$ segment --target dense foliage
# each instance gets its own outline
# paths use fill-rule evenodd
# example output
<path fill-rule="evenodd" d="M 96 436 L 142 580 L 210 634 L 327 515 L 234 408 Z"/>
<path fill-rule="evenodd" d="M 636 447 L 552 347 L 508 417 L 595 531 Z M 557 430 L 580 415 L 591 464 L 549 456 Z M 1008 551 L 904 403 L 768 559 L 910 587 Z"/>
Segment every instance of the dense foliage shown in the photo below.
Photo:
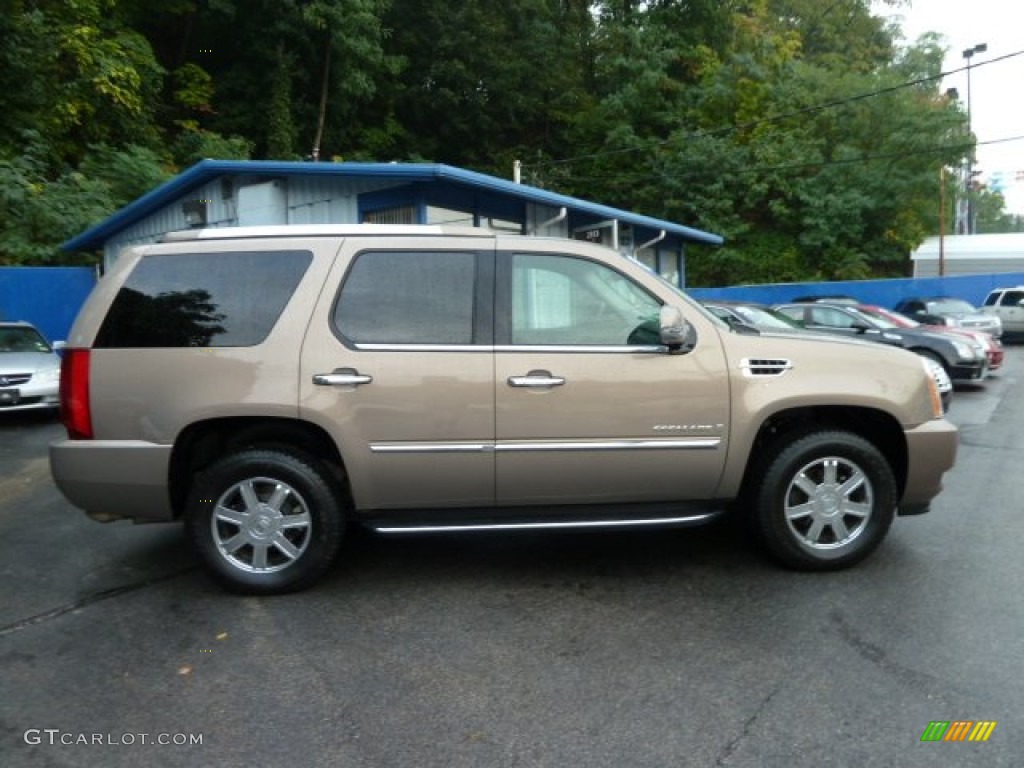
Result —
<path fill-rule="evenodd" d="M 55 246 L 202 157 L 443 162 L 508 178 L 517 158 L 529 183 L 724 234 L 728 245 L 690 260 L 691 284 L 869 277 L 904 273 L 909 250 L 938 228 L 941 166 L 957 167 L 971 147 L 961 106 L 940 93 L 941 50 L 933 37 L 899 46 L 899 31 L 872 14 L 870 0 L 481 0 L 45 0 L 5 0 L 0 22 L 0 263 L 51 263 L 65 258 Z M 998 195 L 981 193 L 979 229 L 1011 226 Z"/>

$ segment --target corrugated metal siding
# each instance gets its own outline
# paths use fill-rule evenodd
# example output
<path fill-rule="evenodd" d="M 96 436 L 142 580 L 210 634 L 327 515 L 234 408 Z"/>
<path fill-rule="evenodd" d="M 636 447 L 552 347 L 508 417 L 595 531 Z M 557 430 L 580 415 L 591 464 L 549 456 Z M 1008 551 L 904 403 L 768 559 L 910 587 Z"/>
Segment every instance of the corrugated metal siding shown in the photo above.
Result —
<path fill-rule="evenodd" d="M 108 268 L 114 261 L 119 253 L 124 247 L 155 242 L 165 233 L 189 228 L 181 204 L 186 200 L 197 200 L 205 202 L 207 210 L 207 227 L 232 226 L 237 225 L 236 197 L 226 200 L 222 197 L 220 181 L 205 185 L 193 194 L 161 209 L 156 213 L 129 227 L 108 240 L 104 247 L 104 267 Z"/>
<path fill-rule="evenodd" d="M 290 177 L 288 181 L 288 224 L 358 223 L 358 196 L 365 192 L 391 188 L 397 186 L 394 182 L 369 182 L 341 178 L 319 177 Z"/>

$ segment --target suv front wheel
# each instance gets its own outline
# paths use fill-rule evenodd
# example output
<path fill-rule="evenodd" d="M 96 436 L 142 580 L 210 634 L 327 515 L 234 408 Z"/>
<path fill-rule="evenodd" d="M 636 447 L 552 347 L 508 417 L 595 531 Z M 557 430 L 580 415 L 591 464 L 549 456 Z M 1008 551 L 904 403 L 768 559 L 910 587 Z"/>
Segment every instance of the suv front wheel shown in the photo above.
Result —
<path fill-rule="evenodd" d="M 301 589 L 311 584 L 327 570 L 340 547 L 344 526 L 343 506 L 328 473 L 314 460 L 285 450 L 249 449 L 228 455 L 200 474 L 195 481 L 186 510 L 187 529 L 206 566 L 219 581 L 232 590 L 254 594 L 276 594 Z"/>
<path fill-rule="evenodd" d="M 898 500 L 896 483 L 891 469 L 883 454 L 871 443 L 857 435 L 842 431 L 823 431 L 807 434 L 785 447 L 768 462 L 755 495 L 757 526 L 768 551 L 784 565 L 801 570 L 836 570 L 852 565 L 867 556 L 881 543 L 893 520 Z"/>

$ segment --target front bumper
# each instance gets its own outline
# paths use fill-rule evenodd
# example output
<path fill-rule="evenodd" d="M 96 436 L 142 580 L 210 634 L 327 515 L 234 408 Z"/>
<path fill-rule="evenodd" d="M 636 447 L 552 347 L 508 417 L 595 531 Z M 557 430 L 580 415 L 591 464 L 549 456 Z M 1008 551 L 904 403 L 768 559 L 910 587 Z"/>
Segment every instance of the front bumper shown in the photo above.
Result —
<path fill-rule="evenodd" d="M 949 368 L 949 375 L 952 380 L 975 380 L 984 378 L 987 374 L 988 370 L 988 357 L 972 362 L 959 361 Z"/>
<path fill-rule="evenodd" d="M 127 518 L 142 522 L 170 521 L 174 517 L 168 490 L 168 482 L 171 447 L 140 441 L 65 440 L 52 442 L 49 449 L 51 474 L 60 491 L 74 505 L 84 510 L 97 519 L 108 520 Z"/>
<path fill-rule="evenodd" d="M 59 407 L 58 383 L 50 381 L 40 383 L 33 379 L 26 383 L 19 386 L 0 387 L 0 413 L 40 409 L 54 409 Z"/>
<path fill-rule="evenodd" d="M 898 510 L 900 515 L 920 514 L 927 511 L 931 500 L 941 492 L 943 474 L 955 465 L 958 442 L 958 431 L 955 425 L 943 419 L 937 419 L 904 431 L 908 452 L 907 478 Z"/>

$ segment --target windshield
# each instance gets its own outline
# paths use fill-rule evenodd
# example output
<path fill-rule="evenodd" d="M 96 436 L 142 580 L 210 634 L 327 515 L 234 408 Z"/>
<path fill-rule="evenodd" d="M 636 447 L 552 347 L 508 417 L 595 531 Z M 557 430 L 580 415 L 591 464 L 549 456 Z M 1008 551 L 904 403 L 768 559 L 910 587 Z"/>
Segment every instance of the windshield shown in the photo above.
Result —
<path fill-rule="evenodd" d="M 901 327 L 883 316 L 870 314 L 859 309 L 849 308 L 850 313 L 858 317 L 863 320 L 865 324 L 876 329 L 887 330 L 899 329 Z"/>
<path fill-rule="evenodd" d="M 0 329 L 0 352 L 38 352 L 47 353 L 51 351 L 50 347 L 40 334 L 34 328 L 26 327 L 6 327 Z"/>
<path fill-rule="evenodd" d="M 802 327 L 793 320 L 785 316 L 760 307 L 748 306 L 733 306 L 732 309 L 734 313 L 742 318 L 747 323 L 761 329 L 771 329 L 787 331 Z"/>
<path fill-rule="evenodd" d="M 930 300 L 927 302 L 928 312 L 936 314 L 948 314 L 973 313 L 976 311 L 974 307 L 965 301 L 953 298 Z"/>
<path fill-rule="evenodd" d="M 921 323 L 903 315 L 885 310 L 871 309 L 860 307 L 859 310 L 863 313 L 868 315 L 873 319 L 877 321 L 882 320 L 891 322 L 900 327 L 911 328 L 921 327 Z"/>

